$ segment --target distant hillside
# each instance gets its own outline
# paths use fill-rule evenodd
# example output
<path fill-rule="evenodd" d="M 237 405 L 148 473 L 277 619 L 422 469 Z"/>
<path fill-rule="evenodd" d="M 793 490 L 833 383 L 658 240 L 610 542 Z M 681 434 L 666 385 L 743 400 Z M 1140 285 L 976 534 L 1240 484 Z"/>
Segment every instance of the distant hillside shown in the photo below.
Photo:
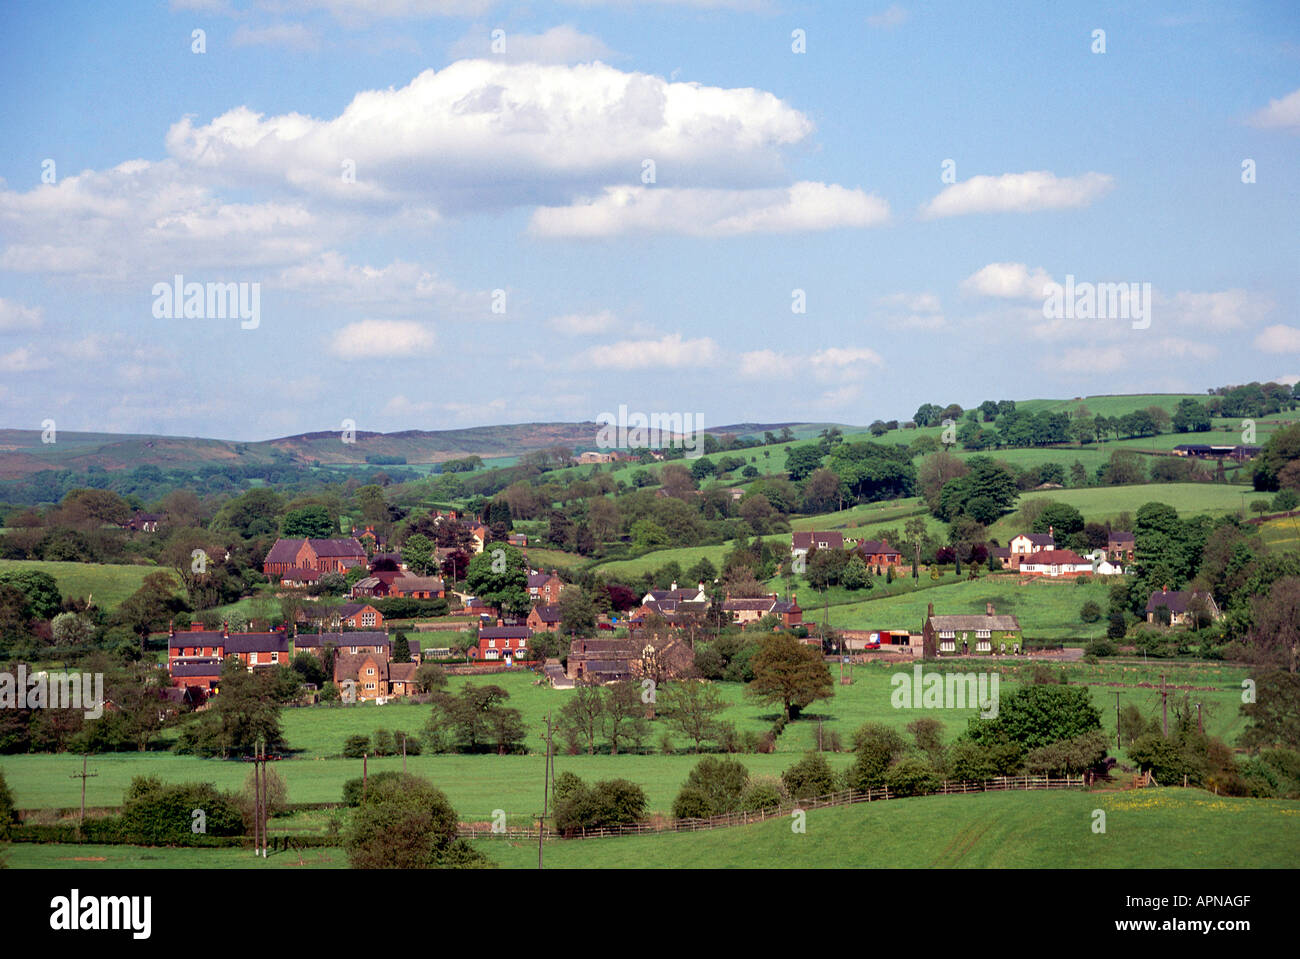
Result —
<path fill-rule="evenodd" d="M 599 425 L 595 422 L 506 424 L 454 430 L 412 430 L 390 433 L 357 431 L 354 443 L 342 443 L 339 430 L 321 431 L 256 442 L 240 442 L 208 438 L 59 431 L 54 444 L 43 443 L 41 430 L 0 429 L 0 478 L 16 478 L 42 470 L 59 469 L 86 470 L 92 466 L 115 471 L 149 465 L 165 468 L 181 468 L 208 465 L 250 465 L 317 462 L 329 466 L 365 464 L 368 457 L 402 457 L 409 465 L 434 464 L 472 455 L 493 459 L 518 456 L 557 445 L 579 450 L 594 448 Z M 782 423 L 708 427 L 709 433 L 762 436 L 765 431 L 778 432 L 788 426 L 799 438 L 814 435 L 827 424 Z"/>

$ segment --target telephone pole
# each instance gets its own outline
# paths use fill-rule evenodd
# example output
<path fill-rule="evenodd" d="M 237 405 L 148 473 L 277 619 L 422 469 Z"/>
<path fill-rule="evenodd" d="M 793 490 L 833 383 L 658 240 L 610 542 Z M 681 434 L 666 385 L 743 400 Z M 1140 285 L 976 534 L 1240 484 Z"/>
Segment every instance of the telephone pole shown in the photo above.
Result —
<path fill-rule="evenodd" d="M 1118 690 L 1115 692 L 1116 702 L 1115 709 L 1117 726 L 1116 733 L 1116 743 L 1117 749 L 1121 748 L 1120 735 L 1120 709 L 1119 698 L 1120 694 Z"/>
<path fill-rule="evenodd" d="M 1162 729 L 1163 735 L 1167 736 L 1167 692 L 1165 686 L 1165 674 L 1161 674 L 1162 717 Z"/>
<path fill-rule="evenodd" d="M 68 778 L 77 778 L 81 780 L 81 797 L 80 818 L 78 824 L 78 838 L 81 839 L 81 831 L 84 825 L 86 801 L 86 779 L 96 777 L 99 773 L 87 773 L 87 755 L 83 753 L 83 768 L 80 774 L 74 774 Z"/>
<path fill-rule="evenodd" d="M 549 789 L 553 770 L 551 713 L 548 709 L 546 749 L 544 771 L 544 798 L 542 814 L 539 818 L 539 844 L 538 848 L 539 864 L 539 870 L 543 869 L 543 848 L 544 830 L 549 798 Z"/>

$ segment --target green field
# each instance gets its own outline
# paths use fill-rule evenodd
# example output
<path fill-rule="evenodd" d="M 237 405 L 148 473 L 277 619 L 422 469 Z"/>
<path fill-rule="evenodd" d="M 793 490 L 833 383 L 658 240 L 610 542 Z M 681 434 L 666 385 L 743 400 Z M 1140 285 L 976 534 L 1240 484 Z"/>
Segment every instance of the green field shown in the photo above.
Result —
<path fill-rule="evenodd" d="M 401 727 L 418 734 L 431 707 L 392 704 L 385 706 L 319 707 L 284 710 L 283 722 L 288 742 L 303 751 L 274 765 L 288 787 L 290 802 L 338 802 L 344 780 L 361 775 L 361 761 L 337 758 L 347 735 Z M 833 699 L 815 703 L 778 738 L 776 753 L 737 756 L 754 774 L 779 775 L 817 742 L 819 721 L 825 738 L 837 732 L 848 749 L 853 731 L 865 721 L 881 722 L 900 729 L 923 714 L 942 722 L 948 742 L 964 730 L 975 709 L 915 710 L 892 707 L 893 675 L 911 670 L 911 665 L 855 665 L 852 685 L 836 685 Z M 1149 717 L 1160 716 L 1160 691 L 1138 683 L 1158 683 L 1162 671 L 1171 685 L 1194 685 L 1193 700 L 1202 702 L 1206 731 L 1233 743 L 1243 728 L 1238 709 L 1243 668 L 1223 665 L 1107 662 L 1064 666 L 1072 681 L 1088 683 L 1108 738 L 1114 738 L 1116 693 L 1121 707 L 1134 703 Z M 520 756 L 421 755 L 407 757 L 407 770 L 425 776 L 444 790 L 465 819 L 489 819 L 494 809 L 504 809 L 510 817 L 528 819 L 539 807 L 543 755 L 537 752 Z M 92 756 L 91 771 L 99 774 L 86 782 L 89 806 L 116 806 L 134 775 L 156 775 L 168 782 L 208 781 L 224 789 L 238 788 L 249 774 L 247 763 L 205 759 L 154 752 Z M 646 790 L 652 811 L 665 812 L 697 759 L 679 739 L 677 754 L 568 755 L 561 752 L 556 761 L 557 771 L 571 770 L 587 780 L 619 777 L 633 780 Z M 72 808 L 79 803 L 78 757 L 67 755 L 10 755 L 0 763 L 19 808 Z M 533 731 L 528 748 L 541 750 L 546 711 L 557 712 L 572 692 L 532 686 L 529 674 L 501 674 L 490 678 L 512 691 L 510 704 L 521 710 L 525 724 Z M 722 696 L 731 706 L 721 717 L 743 730 L 765 731 L 776 717 L 775 708 L 746 698 L 739 683 L 718 683 Z M 962 667 L 971 671 L 997 670 L 1002 696 L 1029 678 L 1029 663 L 985 660 Z M 370 771 L 402 769 L 401 756 L 369 760 Z M 852 756 L 844 752 L 827 757 L 836 769 L 849 765 Z M 656 746 L 664 724 L 655 721 L 648 746 Z M 1183 695 L 1175 690 L 1171 704 Z M 1123 762 L 1123 751 L 1112 751 Z"/>
<path fill-rule="evenodd" d="M 54 577 L 63 596 L 90 598 L 101 608 L 111 610 L 137 590 L 147 575 L 161 570 L 159 566 L 99 564 L 33 560 L 0 560 L 0 571 L 33 569 L 45 572 Z"/>
<path fill-rule="evenodd" d="M 1035 791 L 923 797 L 807 811 L 804 831 L 796 833 L 790 816 L 751 825 L 698 832 L 586 840 L 557 840 L 546 843 L 543 853 L 546 868 L 1202 868 L 1292 868 L 1300 858 L 1300 801 L 1225 798 L 1197 789 L 1154 788 L 1131 791 Z M 347 862 L 340 848 L 278 853 L 258 861 L 245 849 L 155 849 L 121 846 L 15 844 L 7 853 L 11 868 L 338 868 Z M 502 868 L 536 869 L 538 846 L 525 840 L 475 840 L 475 846 Z M 1098 809 L 1105 813 L 1105 833 L 1094 832 Z"/>
<path fill-rule="evenodd" d="M 1064 639 L 1085 638 L 1104 635 L 1105 621 L 1089 624 L 1082 623 L 1079 613 L 1083 603 L 1091 599 L 1105 610 L 1110 585 L 1101 577 L 1074 580 L 1038 578 L 1023 584 L 1017 575 L 983 575 L 977 580 L 959 579 L 950 572 L 937 588 L 919 589 L 901 594 L 831 607 L 829 617 L 831 627 L 855 629 L 883 629 L 906 628 L 912 631 L 920 631 L 930 603 L 937 615 L 984 613 L 987 603 L 993 603 L 998 613 L 1016 615 L 1026 639 Z M 805 618 L 814 618 L 810 611 Z"/>

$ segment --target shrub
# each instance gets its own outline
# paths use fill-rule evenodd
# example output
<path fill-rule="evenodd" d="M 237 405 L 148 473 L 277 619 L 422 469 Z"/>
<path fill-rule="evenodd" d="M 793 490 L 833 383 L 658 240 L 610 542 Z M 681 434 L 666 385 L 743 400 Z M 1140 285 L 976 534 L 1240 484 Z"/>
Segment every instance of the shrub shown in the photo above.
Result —
<path fill-rule="evenodd" d="M 1113 642 L 1109 639 L 1096 639 L 1088 642 L 1085 647 L 1085 655 L 1095 657 L 1107 657 L 1116 655 L 1117 649 Z"/>
<path fill-rule="evenodd" d="M 813 798 L 835 791 L 837 784 L 836 778 L 823 754 L 816 752 L 810 752 L 799 762 L 782 773 L 781 779 L 790 795 L 796 798 Z"/>
<path fill-rule="evenodd" d="M 192 829 L 195 809 L 203 811 L 207 836 L 239 836 L 245 833 L 242 812 L 237 798 L 217 791 L 210 783 L 185 783 L 172 785 L 160 785 L 153 789 L 134 788 L 132 797 L 124 803 L 119 819 L 122 832 L 132 843 L 144 845 L 187 845 L 195 835 Z"/>
<path fill-rule="evenodd" d="M 790 800 L 781 779 L 774 777 L 753 777 L 740 796 L 740 810 L 753 811 L 781 806 Z"/>
<path fill-rule="evenodd" d="M 705 818 L 738 810 L 740 806 L 740 799 L 749 781 L 749 772 L 743 764 L 735 760 L 707 757 L 700 760 L 690 772 L 678 797 L 683 808 L 690 808 L 690 812 L 679 812 L 679 801 L 674 801 L 673 814 L 676 818 Z"/>
<path fill-rule="evenodd" d="M 935 792 L 939 786 L 939 780 L 931 766 L 921 758 L 914 756 L 905 756 L 893 764 L 885 773 L 885 784 L 890 791 L 899 797 L 923 795 Z"/>
<path fill-rule="evenodd" d="M 391 778 L 379 779 L 370 784 L 365 800 L 353 815 L 343 838 L 350 865 L 360 869 L 393 868 L 473 867 L 489 865 L 488 861 L 465 842 L 456 838 L 458 816 L 444 794 L 421 777 L 395 773 Z"/>
<path fill-rule="evenodd" d="M 363 790 L 363 777 L 358 777 L 346 781 L 343 788 L 342 800 L 345 806 L 356 807 L 361 805 Z M 364 781 L 364 791 L 367 796 L 376 785 L 400 778 L 402 774 L 395 771 L 383 771 L 369 776 L 368 781 Z"/>
<path fill-rule="evenodd" d="M 1083 623 L 1094 623 L 1100 620 L 1102 613 L 1100 605 L 1094 601 L 1089 600 L 1083 604 L 1080 610 L 1080 618 Z M 1077 582 L 1085 582 L 1081 577 Z"/>
<path fill-rule="evenodd" d="M 7 837 L 12 826 L 18 821 L 11 792 L 8 787 L 2 770 L 0 770 L 0 838 Z"/>
<path fill-rule="evenodd" d="M 589 787 L 579 779 L 576 784 L 570 783 L 568 792 L 557 803 L 555 809 L 556 828 L 567 835 L 578 830 L 633 824 L 645 819 L 648 802 L 643 789 L 623 778 L 598 782 Z"/>
<path fill-rule="evenodd" d="M 370 754 L 370 737 L 365 735 L 352 735 L 347 738 L 343 750 L 343 758 L 355 759 Z"/>

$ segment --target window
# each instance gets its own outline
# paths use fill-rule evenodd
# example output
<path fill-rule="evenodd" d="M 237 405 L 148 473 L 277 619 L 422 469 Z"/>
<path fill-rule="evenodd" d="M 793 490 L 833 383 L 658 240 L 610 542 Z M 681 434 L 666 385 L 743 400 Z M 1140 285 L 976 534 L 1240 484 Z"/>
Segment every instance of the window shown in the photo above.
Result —
<path fill-rule="evenodd" d="M 949 630 L 940 631 L 939 635 L 941 639 L 955 639 L 955 631 Z"/>
<path fill-rule="evenodd" d="M 278 656 L 278 652 L 272 652 L 271 655 L 271 663 L 278 663 L 279 661 Z"/>
<path fill-rule="evenodd" d="M 489 648 L 493 650 L 496 646 L 496 639 L 489 639 Z"/>
<path fill-rule="evenodd" d="M 356 654 L 358 650 L 358 646 L 351 646 L 350 649 L 351 654 Z"/>
<path fill-rule="evenodd" d="M 988 629 L 978 629 L 976 632 L 977 639 L 987 639 L 991 637 L 991 631 Z"/>
<path fill-rule="evenodd" d="M 977 652 L 991 652 L 991 643 L 985 639 L 977 642 L 976 648 Z"/>
<path fill-rule="evenodd" d="M 941 651 L 950 652 L 955 651 L 955 642 L 951 640 L 948 640 L 941 643 L 940 646 Z"/>

